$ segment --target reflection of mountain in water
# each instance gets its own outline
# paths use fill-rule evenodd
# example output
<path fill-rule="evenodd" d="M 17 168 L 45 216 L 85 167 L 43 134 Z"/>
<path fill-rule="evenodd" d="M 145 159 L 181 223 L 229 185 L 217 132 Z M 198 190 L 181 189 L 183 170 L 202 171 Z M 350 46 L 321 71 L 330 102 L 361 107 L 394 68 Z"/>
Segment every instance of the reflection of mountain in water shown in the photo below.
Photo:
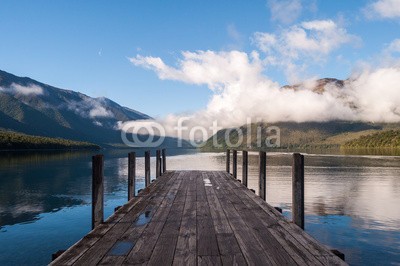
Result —
<path fill-rule="evenodd" d="M 24 222 L 29 222 L 40 219 L 40 213 L 54 212 L 59 211 L 61 208 L 84 204 L 85 203 L 83 200 L 75 199 L 67 197 L 58 197 L 35 194 L 25 194 L 22 198 L 29 198 L 29 201 L 23 200 L 18 200 L 10 205 L 4 206 L 2 199 L 0 203 L 0 229 L 3 226 L 16 224 Z"/>
<path fill-rule="evenodd" d="M 34 152 L 0 152 L 0 226 L 9 225 L 40 219 L 40 214 L 57 211 L 63 208 L 90 203 L 91 197 L 91 156 L 100 151 L 62 151 Z M 127 182 L 127 153 L 131 151 L 126 149 L 106 150 L 101 151 L 105 156 L 104 172 L 105 176 L 105 196 L 112 196 L 118 193 L 126 194 Z M 145 149 L 135 149 L 137 156 L 137 179 L 139 189 L 144 175 L 144 161 L 142 157 Z M 171 155 L 188 151 L 178 149 L 174 150 L 167 150 L 167 155 Z M 155 164 L 154 157 L 151 164 Z M 151 154 L 155 156 L 155 150 Z"/>
<path fill-rule="evenodd" d="M 39 214 L 49 212 L 56 211 L 64 207 L 68 207 L 81 204 L 85 204 L 83 200 L 61 195 L 70 195 L 72 190 L 77 195 L 87 194 L 87 190 L 90 189 L 90 183 L 81 181 L 89 180 L 90 176 L 90 169 L 87 160 L 82 160 L 82 158 L 90 158 L 89 153 L 57 152 L 50 153 L 11 153 L 0 157 L 1 172 L 0 200 L 0 226 L 31 221 L 39 218 Z M 80 182 L 80 185 L 75 185 Z"/>

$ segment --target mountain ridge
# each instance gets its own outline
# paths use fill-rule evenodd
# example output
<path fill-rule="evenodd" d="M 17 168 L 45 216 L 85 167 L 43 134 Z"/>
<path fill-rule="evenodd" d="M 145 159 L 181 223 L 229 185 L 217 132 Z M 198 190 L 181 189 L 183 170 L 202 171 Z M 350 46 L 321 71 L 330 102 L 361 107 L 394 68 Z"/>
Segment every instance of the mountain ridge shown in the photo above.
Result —
<path fill-rule="evenodd" d="M 3 130 L 20 132 L 25 134 L 56 138 L 60 137 L 73 140 L 93 142 L 97 144 L 121 143 L 120 131 L 116 129 L 117 123 L 134 120 L 151 119 L 151 117 L 145 114 L 130 108 L 124 107 L 109 99 L 104 97 L 93 98 L 79 92 L 57 88 L 52 86 L 27 77 L 19 77 L 10 73 L 0 70 L 0 126 Z"/>

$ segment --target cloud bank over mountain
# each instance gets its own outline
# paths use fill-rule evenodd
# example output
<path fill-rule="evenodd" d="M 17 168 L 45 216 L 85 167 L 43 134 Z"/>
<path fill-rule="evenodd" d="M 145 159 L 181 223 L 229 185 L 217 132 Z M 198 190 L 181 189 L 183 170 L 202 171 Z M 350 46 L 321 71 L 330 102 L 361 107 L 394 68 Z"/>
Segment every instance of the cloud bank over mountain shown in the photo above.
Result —
<path fill-rule="evenodd" d="M 212 92 L 212 96 L 206 108 L 191 114 L 185 124 L 189 127 L 201 126 L 208 128 L 216 119 L 219 126 L 226 128 L 245 124 L 248 119 L 271 122 L 284 121 L 293 121 L 297 122 L 342 120 L 372 122 L 400 122 L 400 61 L 399 56 L 400 46 L 399 39 L 394 40 L 378 53 L 376 62 L 356 62 L 353 73 L 340 86 L 335 82 L 324 84 L 323 91 L 316 91 L 317 77 L 305 77 L 303 70 L 314 64 L 323 64 L 328 56 L 345 45 L 358 46 L 362 41 L 359 37 L 350 33 L 339 23 L 332 20 L 315 20 L 300 23 L 280 29 L 276 32 L 255 32 L 250 40 L 256 48 L 252 52 L 236 51 L 184 51 L 175 65 L 167 65 L 161 57 L 137 55 L 129 59 L 134 65 L 154 71 L 160 79 L 179 81 L 189 84 L 206 85 Z M 282 70 L 292 84 L 299 84 L 296 89 L 283 87 L 268 76 L 269 68 L 277 68 Z M 168 133 L 173 134 L 173 127 L 182 116 L 170 115 L 162 119 Z"/>

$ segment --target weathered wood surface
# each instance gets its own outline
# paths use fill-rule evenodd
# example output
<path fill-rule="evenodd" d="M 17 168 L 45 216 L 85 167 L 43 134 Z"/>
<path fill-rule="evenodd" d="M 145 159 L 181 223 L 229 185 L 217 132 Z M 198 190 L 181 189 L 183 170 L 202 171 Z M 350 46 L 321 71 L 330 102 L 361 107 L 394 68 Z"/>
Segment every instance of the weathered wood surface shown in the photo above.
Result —
<path fill-rule="evenodd" d="M 230 149 L 226 150 L 226 172 L 229 173 L 230 173 L 230 150 L 228 150 Z"/>
<path fill-rule="evenodd" d="M 243 151 L 242 154 L 242 181 L 243 185 L 247 187 L 248 185 L 248 151 Z"/>
<path fill-rule="evenodd" d="M 134 152 L 132 152 L 128 154 L 128 201 L 134 197 L 135 196 L 136 180 L 136 153 Z"/>
<path fill-rule="evenodd" d="M 161 176 L 162 168 L 161 156 L 161 152 L 162 151 L 158 150 L 156 152 L 156 177 L 159 178 L 157 177 Z"/>
<path fill-rule="evenodd" d="M 232 163 L 233 167 L 232 172 L 234 178 L 237 179 L 237 150 L 233 150 Z"/>
<path fill-rule="evenodd" d="M 118 210 L 102 224 L 97 227 L 54 261 L 53 265 L 159 265 L 346 265 L 344 262 L 294 224 L 289 222 L 277 211 L 226 172 L 206 171 L 168 171 Z"/>
<path fill-rule="evenodd" d="M 298 153 L 293 154 L 292 177 L 292 218 L 293 222 L 301 228 L 304 229 L 304 156 Z"/>
<path fill-rule="evenodd" d="M 259 154 L 259 193 L 260 197 L 264 200 L 266 200 L 266 152 L 264 151 L 260 151 Z"/>
<path fill-rule="evenodd" d="M 161 150 L 162 154 L 162 173 L 163 173 L 167 171 L 166 164 L 166 149 L 163 149 Z"/>
<path fill-rule="evenodd" d="M 104 222 L 104 182 L 103 184 L 104 175 L 103 171 L 104 167 L 104 155 L 96 155 L 92 157 L 92 228 L 94 228 L 100 224 Z"/>
<path fill-rule="evenodd" d="M 150 183 L 151 179 L 150 170 L 151 169 L 150 166 L 151 166 L 150 163 L 150 158 L 151 156 L 150 151 L 145 151 L 145 187 L 147 187 Z"/>

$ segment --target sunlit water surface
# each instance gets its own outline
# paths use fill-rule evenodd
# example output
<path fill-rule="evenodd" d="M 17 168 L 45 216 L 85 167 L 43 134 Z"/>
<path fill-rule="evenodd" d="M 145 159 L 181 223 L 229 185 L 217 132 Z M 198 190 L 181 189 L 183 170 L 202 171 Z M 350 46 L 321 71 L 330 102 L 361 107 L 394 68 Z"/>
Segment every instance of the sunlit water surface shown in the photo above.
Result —
<path fill-rule="evenodd" d="M 354 156 L 305 154 L 305 181 L 306 231 L 325 244 L 345 253 L 347 263 L 354 265 L 400 265 L 400 157 L 390 156 Z M 69 247 L 83 236 L 90 230 L 91 208 L 91 152 L 49 152 L 47 153 L 0 153 L 0 265 L 44 265 L 50 262 L 52 253 Z M 291 155 L 287 153 L 275 153 L 267 154 L 267 200 L 271 205 L 283 208 L 284 214 L 290 220 L 291 196 Z M 105 216 L 110 216 L 115 207 L 125 203 L 127 195 L 127 150 L 105 151 Z M 225 170 L 225 153 L 197 153 L 192 150 L 168 150 L 167 166 L 169 170 L 189 169 L 204 170 Z M 249 153 L 249 187 L 257 191 L 258 153 Z M 144 186 L 144 157 L 139 157 L 137 162 L 138 190 Z M 239 153 L 238 176 L 241 180 L 241 158 Z M 155 162 L 152 157 L 152 173 L 153 179 Z M 143 151 L 138 151 L 139 156 L 143 155 Z"/>

